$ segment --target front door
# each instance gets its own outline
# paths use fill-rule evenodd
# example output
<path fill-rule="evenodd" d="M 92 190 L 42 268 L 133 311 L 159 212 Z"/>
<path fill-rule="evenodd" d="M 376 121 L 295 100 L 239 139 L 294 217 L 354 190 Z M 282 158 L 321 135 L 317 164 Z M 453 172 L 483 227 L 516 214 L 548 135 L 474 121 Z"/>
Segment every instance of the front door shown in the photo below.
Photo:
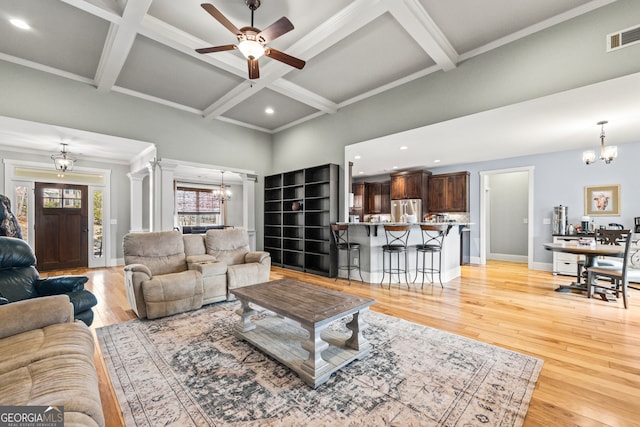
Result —
<path fill-rule="evenodd" d="M 37 268 L 42 271 L 83 267 L 88 267 L 88 212 L 87 199 L 88 187 L 81 185 L 42 183 L 35 183 L 35 249 L 37 260 Z"/>

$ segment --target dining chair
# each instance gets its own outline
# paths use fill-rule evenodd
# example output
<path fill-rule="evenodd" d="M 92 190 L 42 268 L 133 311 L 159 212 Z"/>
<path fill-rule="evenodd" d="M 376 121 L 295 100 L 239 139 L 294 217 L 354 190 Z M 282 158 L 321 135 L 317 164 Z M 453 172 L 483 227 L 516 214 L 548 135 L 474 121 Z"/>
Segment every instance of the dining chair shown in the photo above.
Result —
<path fill-rule="evenodd" d="M 597 292 L 603 294 L 608 291 L 613 292 L 617 298 L 622 294 L 624 306 L 626 310 L 628 307 L 628 279 L 627 275 L 628 265 L 630 261 L 629 252 L 631 246 L 632 234 L 628 229 L 624 240 L 625 248 L 621 268 L 596 266 L 588 268 L 587 273 L 587 292 L 588 298 L 593 297 L 595 287 L 602 289 Z M 596 282 L 602 278 L 610 280 L 611 284 L 602 285 Z"/>
<path fill-rule="evenodd" d="M 620 228 L 616 229 L 597 229 L 595 235 L 595 239 L 597 243 L 608 245 L 619 245 L 624 242 L 625 237 L 631 230 Z M 622 263 L 619 261 L 601 257 L 597 261 L 597 266 L 604 268 L 620 268 Z M 584 260 L 579 260 L 577 264 L 577 278 L 576 282 L 580 284 L 582 279 L 587 273 Z"/>

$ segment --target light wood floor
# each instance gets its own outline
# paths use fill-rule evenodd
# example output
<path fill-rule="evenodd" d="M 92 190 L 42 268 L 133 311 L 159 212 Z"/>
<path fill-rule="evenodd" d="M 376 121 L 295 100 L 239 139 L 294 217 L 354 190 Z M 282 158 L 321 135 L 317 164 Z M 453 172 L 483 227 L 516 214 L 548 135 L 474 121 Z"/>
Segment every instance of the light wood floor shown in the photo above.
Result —
<path fill-rule="evenodd" d="M 640 291 L 631 290 L 630 308 L 625 310 L 620 302 L 608 303 L 598 299 L 587 299 L 584 295 L 557 293 L 554 288 L 571 280 L 568 276 L 554 276 L 550 273 L 528 270 L 525 264 L 492 261 L 486 266 L 463 266 L 461 277 L 445 284 L 445 289 L 435 286 L 383 289 L 379 285 L 354 282 L 350 287 L 347 282 L 276 268 L 272 268 L 272 279 L 289 277 L 327 287 L 374 298 L 373 310 L 534 356 L 544 360 L 544 365 L 535 390 L 524 426 L 640 426 Z M 104 269 L 64 271 L 91 276 L 88 286 L 99 300 L 92 329 L 136 318 L 127 303 L 123 287 L 123 275 L 121 266 Z M 98 345 L 96 345 L 96 364 L 100 380 L 102 401 L 108 426 L 122 426 L 123 422 Z"/>

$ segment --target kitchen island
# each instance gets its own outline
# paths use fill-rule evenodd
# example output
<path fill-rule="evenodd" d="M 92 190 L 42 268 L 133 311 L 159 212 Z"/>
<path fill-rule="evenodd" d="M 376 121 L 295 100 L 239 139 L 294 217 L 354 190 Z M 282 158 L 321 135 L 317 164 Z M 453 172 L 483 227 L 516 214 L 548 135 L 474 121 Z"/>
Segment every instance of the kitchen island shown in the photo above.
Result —
<path fill-rule="evenodd" d="M 360 267 L 362 276 L 366 283 L 381 283 L 383 276 L 382 270 L 383 264 L 383 255 L 382 246 L 386 244 L 384 225 L 410 225 L 410 231 L 408 242 L 408 262 L 409 282 L 413 281 L 416 275 L 416 254 L 415 245 L 422 244 L 420 223 L 360 223 L 350 222 L 346 223 L 349 227 L 349 237 L 352 243 L 357 243 L 361 244 L 360 253 Z M 442 279 L 443 283 L 460 276 L 460 230 L 468 226 L 468 223 L 450 222 L 441 223 L 435 222 L 422 223 L 432 225 L 451 225 L 450 230 L 444 240 L 442 251 Z M 340 252 L 339 264 L 346 264 L 346 253 Z M 425 257 L 426 267 L 430 267 L 431 257 Z M 394 274 L 391 280 L 392 283 L 398 283 L 398 276 Z M 425 283 L 430 282 L 431 278 L 430 274 L 425 274 Z M 347 272 L 340 270 L 340 277 L 347 278 Z M 351 279 L 358 279 L 357 272 L 352 272 Z M 421 284 L 421 272 L 416 282 Z M 389 275 L 387 274 L 383 280 L 388 283 Z M 433 280 L 438 283 L 437 273 Z M 434 259 L 434 263 L 438 262 L 437 254 Z M 405 277 L 400 277 L 403 284 Z"/>

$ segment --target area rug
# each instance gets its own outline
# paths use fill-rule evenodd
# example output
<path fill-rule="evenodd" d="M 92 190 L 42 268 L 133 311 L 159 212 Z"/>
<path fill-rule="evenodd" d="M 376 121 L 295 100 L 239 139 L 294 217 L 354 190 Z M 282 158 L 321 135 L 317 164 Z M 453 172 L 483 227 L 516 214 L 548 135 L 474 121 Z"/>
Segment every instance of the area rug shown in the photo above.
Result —
<path fill-rule="evenodd" d="M 371 353 L 364 359 L 354 361 L 333 375 L 328 382 L 314 389 L 303 383 L 295 373 L 233 335 L 232 326 L 237 320 L 238 302 L 213 304 L 199 310 L 156 320 L 134 320 L 97 329 L 99 342 L 127 426 L 471 426 L 522 426 L 543 361 L 532 357 L 374 312 L 365 312 L 364 319 L 369 326 L 363 333 L 372 345 Z M 350 334 L 342 321 L 333 325 L 332 329 Z M 265 310 L 258 312 L 260 316 L 274 315 Z"/>

